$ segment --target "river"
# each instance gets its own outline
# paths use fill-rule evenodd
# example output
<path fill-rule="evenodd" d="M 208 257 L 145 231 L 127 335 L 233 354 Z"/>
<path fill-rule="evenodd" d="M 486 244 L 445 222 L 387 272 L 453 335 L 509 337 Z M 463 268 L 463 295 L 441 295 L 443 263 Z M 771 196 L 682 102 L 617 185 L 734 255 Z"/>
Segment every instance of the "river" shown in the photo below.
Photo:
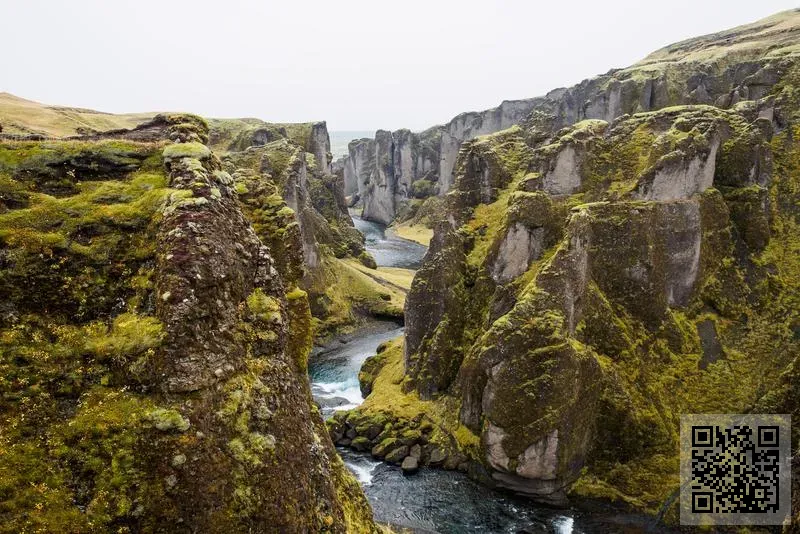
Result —
<path fill-rule="evenodd" d="M 466 533 L 540 533 L 569 534 L 618 532 L 622 533 L 659 532 L 639 518 L 611 515 L 586 515 L 573 510 L 557 510 L 538 505 L 529 500 L 485 487 L 471 480 L 464 473 L 424 468 L 412 476 L 405 476 L 399 467 L 375 460 L 368 454 L 339 448 L 347 467 L 358 477 L 373 508 L 376 520 L 423 533 L 459 534 Z M 313 394 L 322 407 L 323 415 L 328 416 L 336 410 L 353 408 L 362 402 L 357 375 L 364 360 L 374 353 L 379 344 L 402 334 L 404 330 L 393 323 L 374 323 L 372 329 L 350 338 L 346 338 L 313 354 L 309 366 Z M 424 246 L 388 235 L 382 226 L 353 216 L 355 225 L 366 236 L 366 247 L 380 265 L 417 269 L 426 250 Z"/>

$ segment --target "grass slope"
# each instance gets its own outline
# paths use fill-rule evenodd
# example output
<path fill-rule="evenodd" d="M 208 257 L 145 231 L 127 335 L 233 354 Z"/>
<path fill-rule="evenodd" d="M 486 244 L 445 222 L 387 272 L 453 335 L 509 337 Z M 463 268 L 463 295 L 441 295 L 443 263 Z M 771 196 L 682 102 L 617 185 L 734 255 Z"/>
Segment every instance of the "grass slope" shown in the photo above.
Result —
<path fill-rule="evenodd" d="M 85 109 L 47 105 L 18 97 L 3 91 L 0 95 L 0 125 L 3 129 L 3 133 L 14 134 L 38 134 L 55 137 L 78 135 L 81 131 L 92 130 L 101 131 L 134 127 L 154 117 L 156 113 L 114 114 Z"/>

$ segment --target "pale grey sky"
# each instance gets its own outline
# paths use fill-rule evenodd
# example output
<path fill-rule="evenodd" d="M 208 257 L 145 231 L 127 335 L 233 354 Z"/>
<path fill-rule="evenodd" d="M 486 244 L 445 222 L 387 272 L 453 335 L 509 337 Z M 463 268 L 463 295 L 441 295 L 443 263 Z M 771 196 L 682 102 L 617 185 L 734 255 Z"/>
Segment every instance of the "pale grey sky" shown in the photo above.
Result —
<path fill-rule="evenodd" d="M 0 90 L 47 103 L 92 108 L 110 112 L 181 110 L 217 117 L 257 117 L 272 121 L 327 120 L 330 130 L 419 129 L 447 121 L 459 112 L 493 107 L 504 99 L 532 97 L 639 60 L 653 50 L 679 40 L 736 26 L 797 6 L 796 0 L 672 0 L 664 3 L 635 0 L 578 1 L 490 0 L 362 0 L 210 1 L 0 0 L 0 30 L 4 50 L 0 72 Z"/>

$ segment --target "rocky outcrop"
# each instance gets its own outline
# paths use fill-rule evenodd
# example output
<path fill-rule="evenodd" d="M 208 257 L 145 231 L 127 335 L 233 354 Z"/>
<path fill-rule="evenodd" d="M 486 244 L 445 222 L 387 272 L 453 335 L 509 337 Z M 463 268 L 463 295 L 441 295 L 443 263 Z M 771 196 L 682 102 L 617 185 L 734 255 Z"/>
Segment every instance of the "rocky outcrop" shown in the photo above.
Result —
<path fill-rule="evenodd" d="M 169 532 L 375 532 L 370 509 L 358 485 L 338 458 L 310 394 L 305 367 L 311 345 L 312 325 L 307 294 L 298 287 L 303 256 L 296 219 L 278 194 L 274 200 L 285 210 L 268 227 L 242 210 L 235 181 L 203 141 L 208 133 L 202 118 L 175 115 L 164 118 L 163 132 L 179 132 L 174 139 L 139 141 L 141 129 L 112 138 L 0 144 L 0 296 L 0 354 L 4 450 L 0 463 L 2 531 L 63 532 L 106 531 Z M 40 194 L 37 182 L 61 182 L 57 195 Z M 114 172 L 81 176 L 81 169 L 96 169 L 95 160 Z M 285 243 L 280 236 L 288 232 L 299 239 Z"/>
<path fill-rule="evenodd" d="M 683 413 L 734 413 L 768 401 L 794 413 L 785 380 L 797 357 L 795 342 L 780 331 L 798 324 L 797 312 L 787 308 L 798 290 L 791 277 L 799 262 L 794 248 L 796 164 L 797 66 L 793 66 L 764 100 L 741 102 L 728 109 L 705 105 L 679 106 L 612 120 L 586 120 L 552 134 L 532 122 L 463 144 L 454 183 L 427 254 L 407 299 L 403 366 L 369 366 L 370 392 L 362 408 L 340 418 L 359 438 L 365 422 L 382 416 L 387 422 L 380 441 L 397 439 L 405 421 L 430 421 L 434 430 L 425 443 L 435 443 L 474 477 L 547 502 L 563 503 L 570 496 L 610 499 L 678 521 L 670 495 L 676 488 L 679 415 Z"/>
<path fill-rule="evenodd" d="M 332 161 L 330 141 L 326 123 L 324 122 L 317 122 L 312 124 L 307 146 L 308 151 L 314 155 L 317 169 L 328 175 L 331 171 L 331 165 Z"/>
<path fill-rule="evenodd" d="M 438 178 L 442 194 L 446 193 L 454 183 L 454 171 L 458 154 L 462 143 L 473 138 L 506 129 L 515 124 L 519 123 L 529 115 L 534 110 L 537 103 L 536 99 L 505 101 L 495 108 L 481 112 L 471 112 L 460 114 L 441 129 L 441 140 L 439 148 L 439 154 L 440 160 Z"/>
<path fill-rule="evenodd" d="M 413 188 L 415 183 L 422 180 L 429 182 L 435 180 L 436 170 L 438 163 L 434 147 L 434 139 L 424 134 L 415 134 L 407 130 L 399 130 L 394 133 L 379 129 L 374 139 L 363 139 L 352 141 L 348 147 L 349 155 L 344 158 L 341 164 L 346 195 L 355 195 L 354 202 L 361 202 L 365 219 L 387 224 L 392 221 L 401 205 L 409 198 L 430 196 L 436 191 L 428 191 L 421 195 L 421 190 Z"/>
<path fill-rule="evenodd" d="M 672 106 L 688 104 L 707 104 L 728 109 L 742 101 L 759 99 L 766 95 L 792 63 L 793 45 L 800 37 L 800 16 L 795 9 L 742 27 L 677 43 L 655 52 L 636 64 L 585 80 L 573 87 L 557 89 L 542 97 L 504 102 L 498 107 L 481 112 L 462 113 L 444 126 L 437 126 L 418 134 L 410 134 L 410 142 L 396 132 L 398 146 L 412 147 L 404 161 L 398 156 L 390 160 L 389 167 L 394 169 L 395 180 L 373 182 L 372 168 L 359 173 L 354 165 L 348 182 L 350 194 L 356 191 L 352 184 L 363 182 L 357 189 L 365 208 L 365 217 L 386 223 L 394 219 L 402 203 L 410 198 L 408 186 L 416 180 L 424 179 L 436 183 L 436 192 L 442 196 L 451 189 L 455 178 L 455 165 L 462 144 L 476 137 L 506 129 L 515 124 L 529 123 L 539 115 L 548 116 L 547 127 L 551 132 L 588 119 L 610 122 L 623 115 L 656 110 Z M 568 149 L 555 163 L 549 179 L 566 193 L 573 186 L 559 182 L 569 174 L 573 156 Z M 378 161 L 377 137 L 374 146 L 359 140 L 344 161 L 365 157 L 358 150 L 366 150 L 369 158 Z M 671 194 L 657 189 L 654 194 Z M 407 163 L 417 161 L 416 167 Z"/>
<path fill-rule="evenodd" d="M 309 295 L 313 316 L 318 319 L 316 335 L 322 337 L 329 335 L 358 321 L 362 306 L 366 315 L 385 309 L 387 304 L 380 293 L 369 287 L 356 287 L 343 283 L 345 265 L 340 261 L 349 258 L 374 267 L 374 261 L 364 249 L 364 237 L 355 228 L 348 212 L 342 175 L 331 174 L 328 135 L 324 122 L 305 125 L 284 125 L 274 140 L 261 144 L 256 140 L 243 150 L 229 151 L 223 158 L 223 167 L 232 177 L 246 216 L 252 221 L 259 236 L 274 252 L 278 271 L 302 279 L 301 286 Z M 338 284 L 343 295 L 341 299 L 334 298 L 330 288 Z M 297 129 L 307 132 L 308 137 L 298 137 Z"/>

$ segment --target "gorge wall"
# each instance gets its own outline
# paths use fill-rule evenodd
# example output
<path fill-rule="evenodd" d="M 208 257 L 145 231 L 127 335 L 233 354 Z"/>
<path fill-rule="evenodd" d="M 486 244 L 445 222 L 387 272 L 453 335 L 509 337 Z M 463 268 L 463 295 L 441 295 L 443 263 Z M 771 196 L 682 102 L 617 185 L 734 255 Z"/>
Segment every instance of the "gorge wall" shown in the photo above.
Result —
<path fill-rule="evenodd" d="M 694 58 L 684 71 L 671 63 L 657 67 L 686 85 L 665 85 L 660 110 L 614 116 L 632 103 L 610 97 L 572 117 L 566 104 L 535 112 L 520 125 L 461 144 L 453 184 L 445 198 L 445 211 L 406 302 L 406 333 L 367 361 L 360 377 L 368 395 L 363 406 L 330 422 L 333 440 L 396 462 L 414 454 L 422 463 L 467 471 L 477 479 L 549 502 L 565 504 L 567 498 L 598 498 L 677 522 L 679 422 L 683 413 L 798 413 L 794 374 L 800 356 L 797 273 L 800 266 L 797 241 L 800 150 L 800 56 L 790 43 L 800 35 L 800 11 L 791 11 L 742 29 L 680 43 L 650 56 L 647 66 L 666 54 L 686 54 Z M 712 103 L 665 106 L 674 99 L 690 101 L 700 94 L 719 94 Z M 682 96 L 668 93 L 674 87 L 693 88 Z M 718 43 L 735 43 L 736 57 Z"/>
<path fill-rule="evenodd" d="M 308 295 L 302 288 L 305 255 L 340 242 L 304 237 L 316 222 L 305 194 L 310 164 L 306 155 L 284 138 L 267 159 L 257 149 L 221 159 L 207 146 L 209 130 L 204 119 L 189 115 L 160 115 L 134 129 L 63 140 L 0 142 L 0 430 L 0 532 L 377 532 L 368 503 L 334 449 L 309 390 L 306 365 L 314 333 Z M 313 160 L 328 165 L 324 146 L 310 145 Z M 254 173 L 246 156 L 259 162 Z"/>
<path fill-rule="evenodd" d="M 752 24 L 671 45 L 655 52 L 634 65 L 586 80 L 572 87 L 553 90 L 543 97 L 503 102 L 500 106 L 486 111 L 460 114 L 448 123 L 416 134 L 403 129 L 396 132 L 379 131 L 374 140 L 364 139 L 352 141 L 347 155 L 340 164 L 347 194 L 358 194 L 365 218 L 386 224 L 390 223 L 409 200 L 448 192 L 453 185 L 455 164 L 462 143 L 478 136 L 496 132 L 526 121 L 548 120 L 548 128 L 558 129 L 585 119 L 601 119 L 609 122 L 619 116 L 686 104 L 707 104 L 727 108 L 743 100 L 753 100 L 763 97 L 776 82 L 781 70 L 780 59 L 794 44 L 797 34 L 793 12 L 786 12 Z M 415 187 L 415 181 L 425 181 Z"/>
<path fill-rule="evenodd" d="M 374 261 L 364 248 L 364 236 L 355 229 L 346 204 L 342 177 L 331 172 L 330 140 L 325 123 L 274 124 L 253 120 L 217 120 L 211 119 L 211 145 L 224 152 L 223 166 L 233 177 L 245 212 L 254 222 L 257 231 L 263 230 L 262 240 L 270 243 L 278 261 L 295 264 L 301 288 L 308 293 L 316 338 L 321 339 L 355 328 L 362 322 L 376 316 L 398 320 L 402 317 L 402 294 L 386 289 L 357 267 L 363 266 L 374 267 Z M 295 239 L 302 244 L 302 258 L 298 258 Z"/>

